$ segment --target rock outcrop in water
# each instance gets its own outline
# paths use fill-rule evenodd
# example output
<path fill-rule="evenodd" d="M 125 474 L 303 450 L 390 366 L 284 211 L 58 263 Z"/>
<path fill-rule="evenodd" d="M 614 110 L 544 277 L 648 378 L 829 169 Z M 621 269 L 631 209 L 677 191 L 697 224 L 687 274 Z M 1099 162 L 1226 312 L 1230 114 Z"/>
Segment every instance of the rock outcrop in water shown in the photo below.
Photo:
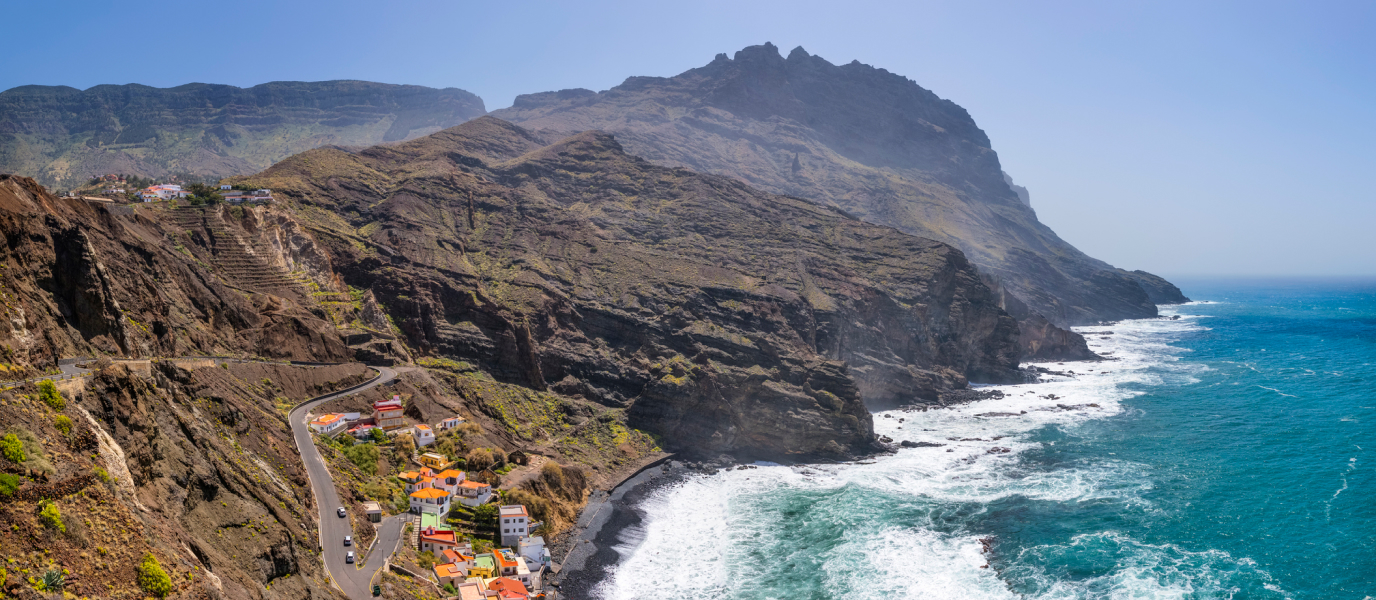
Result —
<path fill-rule="evenodd" d="M 245 89 L 227 85 L 191 84 L 163 89 L 140 85 L 99 85 L 83 91 L 64 86 L 23 86 L 0 92 L 0 172 L 26 175 L 59 189 L 71 189 L 96 176 L 113 173 L 155 178 L 176 174 L 213 178 L 254 173 L 294 153 L 329 144 L 362 146 L 414 138 L 486 114 L 481 98 L 465 91 L 356 81 L 272 82 Z"/>
<path fill-rule="evenodd" d="M 856 62 L 838 66 L 798 48 L 783 57 L 773 45 L 747 47 L 732 58 L 720 53 L 711 63 L 673 77 L 632 77 L 608 91 L 569 90 L 519 96 L 512 107 L 492 114 L 530 129 L 569 132 L 596 129 L 614 133 L 630 152 L 661 164 L 736 177 L 762 190 L 810 199 L 835 206 L 865 220 L 944 242 L 961 249 L 982 272 L 995 277 L 1036 316 L 1028 327 L 1049 334 L 1028 336 L 1046 344 L 1023 348 L 1028 356 L 1044 358 L 1080 352 L 1084 342 L 1064 327 L 1102 321 L 1156 316 L 1155 298 L 1177 301 L 1184 296 L 1167 293 L 1160 278 L 1118 270 L 1075 249 L 1038 221 L 1035 212 L 1007 183 L 989 139 L 963 108 L 896 74 Z"/>
<path fill-rule="evenodd" d="M 485 118 L 411 142 L 353 152 L 323 148 L 296 156 L 242 182 L 270 187 L 295 203 L 347 284 L 372 290 L 414 349 L 474 363 L 503 380 L 628 409 L 632 426 L 660 435 L 671 448 L 710 454 L 725 451 L 778 456 L 838 455 L 868 447 L 873 436 L 865 405 L 934 402 L 942 390 L 964 387 L 968 378 L 1001 382 L 1018 379 L 1017 327 L 960 252 L 948 245 L 869 224 L 812 202 L 759 192 L 736 180 L 657 166 L 625 153 L 613 136 L 593 131 L 553 142 L 497 119 Z"/>

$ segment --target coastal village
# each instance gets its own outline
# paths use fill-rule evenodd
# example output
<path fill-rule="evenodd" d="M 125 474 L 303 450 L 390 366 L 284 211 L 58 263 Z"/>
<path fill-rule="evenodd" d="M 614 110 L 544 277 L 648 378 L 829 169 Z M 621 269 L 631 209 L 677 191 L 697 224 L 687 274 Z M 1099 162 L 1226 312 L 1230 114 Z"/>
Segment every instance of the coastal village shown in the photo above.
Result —
<path fill-rule="evenodd" d="M 401 543 L 416 553 L 417 562 L 428 567 L 429 572 L 406 574 L 426 579 L 447 597 L 461 600 L 546 598 L 543 582 L 552 565 L 551 555 L 540 535 L 541 523 L 534 520 L 524 504 L 501 504 L 501 493 L 492 487 L 497 475 L 488 468 L 471 475 L 457 467 L 460 461 L 424 449 L 436 443 L 437 436 L 466 424 L 464 417 L 451 416 L 431 425 L 425 423 L 407 424 L 402 397 L 398 395 L 371 403 L 371 412 L 329 413 L 318 415 L 308 425 L 316 436 L 333 439 L 346 436 L 354 440 L 381 442 L 399 436 L 409 436 L 417 449 L 412 459 L 415 468 L 394 475 L 403 484 L 407 499 L 406 532 Z M 367 520 L 376 524 L 384 518 L 383 502 L 363 502 Z M 456 525 L 492 519 L 488 535 Z"/>

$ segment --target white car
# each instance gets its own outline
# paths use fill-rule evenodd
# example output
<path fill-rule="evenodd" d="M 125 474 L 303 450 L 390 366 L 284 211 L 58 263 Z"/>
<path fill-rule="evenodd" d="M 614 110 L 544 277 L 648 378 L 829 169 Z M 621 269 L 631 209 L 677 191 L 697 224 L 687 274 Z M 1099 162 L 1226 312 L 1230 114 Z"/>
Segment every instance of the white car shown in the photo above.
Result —
<path fill-rule="evenodd" d="M 355 552 L 349 551 L 346 555 L 346 563 L 353 563 L 355 562 L 354 553 Z"/>
<path fill-rule="evenodd" d="M 340 518 L 342 518 L 346 516 L 346 512 L 344 507 L 340 507 L 337 509 L 337 513 Z"/>
<path fill-rule="evenodd" d="M 351 546 L 352 544 L 352 536 L 345 536 L 343 544 L 346 546 Z"/>

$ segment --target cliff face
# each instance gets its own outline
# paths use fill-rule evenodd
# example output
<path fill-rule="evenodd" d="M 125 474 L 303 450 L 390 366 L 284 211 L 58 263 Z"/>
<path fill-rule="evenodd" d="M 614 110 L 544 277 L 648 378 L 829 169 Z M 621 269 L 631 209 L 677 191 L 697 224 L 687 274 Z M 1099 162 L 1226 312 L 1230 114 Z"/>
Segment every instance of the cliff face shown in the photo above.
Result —
<path fill-rule="evenodd" d="M 57 409 L 42 402 L 33 386 L 0 392 L 7 409 L 0 417 L 0 427 L 25 439 L 25 460 L 22 465 L 0 457 L 0 470 L 22 477 L 16 493 L 1 492 L 0 512 L 8 525 L 0 530 L 10 578 L 3 585 L 7 596 L 37 598 L 24 574 L 38 579 L 47 569 L 67 570 L 66 591 L 84 597 L 148 597 L 139 587 L 135 570 L 146 554 L 153 554 L 171 578 L 171 598 L 275 599 L 321 599 L 337 597 L 318 558 L 316 513 L 307 477 L 278 402 L 298 401 L 320 390 L 337 389 L 364 379 L 367 370 L 360 365 L 313 368 L 247 364 L 186 370 L 167 362 L 132 370 L 128 364 L 105 362 L 93 378 L 60 382 L 66 403 Z M 63 528 L 40 522 L 39 509 L 47 501 L 62 515 Z"/>
<path fill-rule="evenodd" d="M 497 119 L 484 118 L 411 142 L 355 152 L 324 148 L 295 156 L 244 182 L 270 187 L 292 199 L 348 285 L 370 289 L 415 349 L 475 363 L 501 380 L 627 409 L 631 426 L 660 435 L 671 449 L 774 455 L 836 455 L 868 447 L 873 431 L 865 405 L 934 402 L 941 391 L 965 386 L 967 376 L 991 382 L 1017 378 L 1017 327 L 959 251 L 944 244 L 866 223 L 804 200 L 758 192 L 736 180 L 661 167 L 626 154 L 611 136 L 593 131 L 553 143 Z"/>
<path fill-rule="evenodd" d="M 176 173 L 215 178 L 256 172 L 291 154 L 325 145 L 365 145 L 409 139 L 445 128 L 486 113 L 480 98 L 466 91 L 352 81 L 273 82 L 244 89 L 225 85 L 193 84 L 164 89 L 138 85 L 99 85 L 84 91 L 62 86 L 24 86 L 0 93 L 0 171 L 31 176 L 48 186 L 73 187 L 95 176 L 113 173 L 157 178 Z"/>
<path fill-rule="evenodd" d="M 708 65 L 668 78 L 634 77 L 607 91 L 572 90 L 519 96 L 513 107 L 492 114 L 530 129 L 568 132 L 597 129 L 614 133 L 630 152 L 661 164 L 732 176 L 766 191 L 811 199 L 838 207 L 865 220 L 950 244 L 960 249 L 983 272 L 994 276 L 1048 326 L 1057 328 L 1111 319 L 1150 317 L 1156 314 L 1152 288 L 1165 280 L 1118 270 L 1075 249 L 1038 221 L 1031 207 L 1008 185 L 990 141 L 965 110 L 901 76 L 855 62 L 837 66 L 797 48 L 785 58 L 770 44 L 745 48 L 730 59 L 722 53 Z M 1155 297 L 1179 301 L 1178 289 Z"/>
<path fill-rule="evenodd" d="M 351 353 L 308 289 L 305 263 L 325 261 L 323 280 L 333 274 L 324 255 L 314 251 L 310 239 L 281 234 L 283 225 L 271 226 L 254 212 L 242 213 L 248 226 L 224 220 L 221 209 L 162 209 L 103 206 L 76 199 L 53 197 L 31 179 L 0 175 L 0 231 L 7 243 L 0 245 L 0 275 L 3 279 L 3 317 L 0 322 L 1 361 L 27 371 L 52 367 L 59 358 L 102 355 L 134 357 L 237 353 L 303 360 L 347 360 Z M 300 261 L 298 278 L 289 277 L 286 270 L 272 262 Z M 255 235 L 286 241 L 279 252 L 267 243 L 254 243 Z"/>

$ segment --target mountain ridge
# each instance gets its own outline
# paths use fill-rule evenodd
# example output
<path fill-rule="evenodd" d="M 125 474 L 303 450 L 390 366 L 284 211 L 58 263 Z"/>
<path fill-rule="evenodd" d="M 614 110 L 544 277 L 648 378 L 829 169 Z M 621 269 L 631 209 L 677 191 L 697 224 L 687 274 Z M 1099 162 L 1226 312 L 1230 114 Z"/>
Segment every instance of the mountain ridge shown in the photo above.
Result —
<path fill-rule="evenodd" d="M 0 92 L 0 171 L 32 176 L 44 185 L 74 187 L 93 177 L 113 173 L 160 179 L 173 175 L 212 179 L 256 172 L 289 155 L 323 145 L 363 146 L 418 137 L 486 113 L 481 98 L 458 88 L 433 88 L 347 80 L 317 82 L 274 81 L 246 88 L 220 84 L 191 83 L 165 89 L 138 84 L 104 84 L 81 90 L 67 86 L 23 86 Z"/>
<path fill-rule="evenodd" d="M 719 53 L 710 63 L 672 77 L 629 77 L 620 85 L 601 92 L 577 89 L 519 96 L 511 107 L 491 114 L 537 131 L 572 132 L 595 128 L 616 134 L 629 151 L 654 162 L 736 177 L 764 190 L 832 204 L 866 220 L 955 245 L 986 273 L 996 277 L 1034 312 L 1059 328 L 1108 320 L 1156 316 L 1155 304 L 1139 280 L 1151 281 L 1158 299 L 1180 303 L 1185 297 L 1165 280 L 1117 269 L 1074 248 L 1045 226 L 1006 181 L 990 140 L 964 109 L 902 76 L 854 61 L 838 67 L 797 47 L 784 58 L 772 43 L 741 49 L 733 58 Z"/>

